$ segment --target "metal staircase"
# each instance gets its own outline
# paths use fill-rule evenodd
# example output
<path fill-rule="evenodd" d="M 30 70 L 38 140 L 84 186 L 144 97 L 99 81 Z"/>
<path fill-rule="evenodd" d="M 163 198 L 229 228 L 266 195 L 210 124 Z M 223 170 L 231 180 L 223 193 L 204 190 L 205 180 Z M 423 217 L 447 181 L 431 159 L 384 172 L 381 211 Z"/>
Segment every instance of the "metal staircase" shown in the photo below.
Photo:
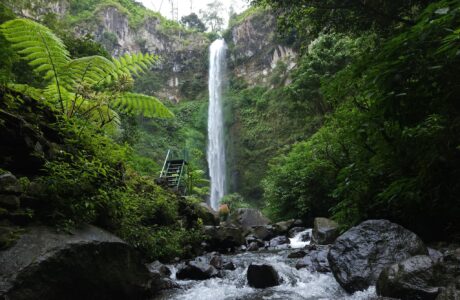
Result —
<path fill-rule="evenodd" d="M 168 150 L 163 166 L 162 170 L 160 174 L 160 178 L 165 180 L 167 186 L 174 190 L 179 192 L 183 195 L 185 195 L 187 191 L 187 186 L 185 181 L 185 177 L 187 172 L 187 153 L 184 149 L 183 156 L 179 158 L 174 156 L 171 150 Z"/>

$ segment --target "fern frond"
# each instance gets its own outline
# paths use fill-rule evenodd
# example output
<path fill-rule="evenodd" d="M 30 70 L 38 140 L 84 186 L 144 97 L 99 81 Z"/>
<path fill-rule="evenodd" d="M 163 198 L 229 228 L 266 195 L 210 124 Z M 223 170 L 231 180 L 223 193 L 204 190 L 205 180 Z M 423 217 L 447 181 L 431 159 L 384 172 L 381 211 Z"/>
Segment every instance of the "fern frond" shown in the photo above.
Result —
<path fill-rule="evenodd" d="M 122 56 L 113 60 L 113 62 L 116 67 L 116 71 L 114 75 L 115 78 L 121 75 L 127 74 L 131 75 L 139 75 L 143 73 L 149 69 L 149 67 L 156 63 L 158 60 L 158 56 L 153 54 L 146 54 L 138 53 L 136 54 L 126 54 Z"/>
<path fill-rule="evenodd" d="M 85 83 L 91 86 L 97 85 L 109 77 L 116 69 L 114 63 L 104 57 L 100 56 L 90 56 L 71 60 L 67 65 L 65 73 L 66 81 L 65 79 L 67 85 L 81 84 Z"/>
<path fill-rule="evenodd" d="M 11 43 L 13 48 L 17 50 L 19 55 L 25 60 L 39 73 L 44 73 L 45 79 L 50 81 L 59 77 L 60 72 L 69 61 L 69 54 L 61 40 L 48 28 L 31 20 L 25 19 L 14 19 L 1 25 L 1 31 L 7 40 Z"/>
<path fill-rule="evenodd" d="M 13 91 L 23 94 L 37 100 L 45 101 L 46 98 L 42 90 L 30 86 L 26 84 L 7 83 L 7 87 Z"/>
<path fill-rule="evenodd" d="M 112 105 L 117 108 L 125 112 L 133 114 L 142 114 L 147 117 L 151 117 L 168 118 L 174 117 L 174 114 L 159 100 L 157 98 L 141 94 L 131 93 L 124 93 L 119 95 L 115 101 L 113 101 Z"/>

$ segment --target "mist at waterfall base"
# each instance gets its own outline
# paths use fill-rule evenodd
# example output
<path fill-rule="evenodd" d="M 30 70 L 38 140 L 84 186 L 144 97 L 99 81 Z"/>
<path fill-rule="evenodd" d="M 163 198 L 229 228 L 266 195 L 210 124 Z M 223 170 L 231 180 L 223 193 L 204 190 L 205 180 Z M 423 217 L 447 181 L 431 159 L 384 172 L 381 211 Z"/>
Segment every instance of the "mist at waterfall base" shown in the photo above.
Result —
<path fill-rule="evenodd" d="M 226 45 L 224 39 L 218 39 L 212 43 L 210 47 L 209 66 L 209 97 L 208 120 L 208 138 L 207 157 L 211 184 L 210 199 L 210 205 L 214 210 L 218 209 L 220 199 L 225 195 L 226 183 L 226 161 L 225 156 L 224 133 L 222 98 L 222 89 L 225 72 L 225 65 Z"/>
<path fill-rule="evenodd" d="M 311 229 L 299 233 L 294 237 L 290 239 L 290 249 L 245 252 L 234 255 L 222 255 L 225 261 L 231 261 L 237 266 L 235 271 L 223 271 L 222 278 L 214 278 L 202 281 L 184 280 L 177 281 L 181 288 L 168 291 L 154 300 L 276 300 L 367 300 L 376 298 L 375 286 L 364 291 L 358 292 L 351 295 L 344 291 L 336 281 L 331 273 L 325 273 L 311 272 L 306 269 L 296 270 L 295 265 L 298 259 L 287 258 L 288 254 L 296 249 L 302 248 L 310 242 L 302 242 L 301 236 L 307 232 L 311 234 Z M 277 286 L 264 289 L 251 288 L 247 282 L 247 270 L 250 263 L 263 263 L 272 265 L 282 279 L 282 283 Z M 175 279 L 176 270 L 174 266 L 168 266 L 173 270 L 171 278 Z"/>

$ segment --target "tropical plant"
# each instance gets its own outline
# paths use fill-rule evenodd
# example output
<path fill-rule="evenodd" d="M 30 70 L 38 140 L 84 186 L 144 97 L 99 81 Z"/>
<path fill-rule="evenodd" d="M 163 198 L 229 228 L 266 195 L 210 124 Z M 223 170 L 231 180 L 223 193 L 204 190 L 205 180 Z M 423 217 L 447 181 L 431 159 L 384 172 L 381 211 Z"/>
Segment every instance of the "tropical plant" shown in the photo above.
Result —
<path fill-rule="evenodd" d="M 98 122 L 102 126 L 118 118 L 116 110 L 134 114 L 142 114 L 147 117 L 172 117 L 172 114 L 157 98 L 129 92 L 133 82 L 133 76 L 139 75 L 145 71 L 158 60 L 158 56 L 151 54 L 127 54 L 110 60 L 101 56 L 93 56 L 71 59 L 68 51 L 62 41 L 51 30 L 44 26 L 28 19 L 16 19 L 4 23 L 0 28 L 1 32 L 10 43 L 20 57 L 29 63 L 35 72 L 43 74 L 45 82 L 45 88 L 36 88 L 21 84 L 9 84 L 10 88 L 40 99 L 46 99 L 47 103 L 59 109 L 61 113 L 69 118 L 78 116 Z"/>

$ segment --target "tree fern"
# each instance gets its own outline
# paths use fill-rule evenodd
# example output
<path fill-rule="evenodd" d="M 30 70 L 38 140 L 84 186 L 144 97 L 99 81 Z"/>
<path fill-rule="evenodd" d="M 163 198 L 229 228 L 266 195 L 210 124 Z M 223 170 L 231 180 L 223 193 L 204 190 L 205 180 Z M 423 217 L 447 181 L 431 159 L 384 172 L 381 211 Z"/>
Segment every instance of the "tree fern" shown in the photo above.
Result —
<path fill-rule="evenodd" d="M 1 26 L 1 30 L 6 39 L 12 44 L 13 49 L 17 50 L 19 55 L 29 63 L 37 73 L 43 73 L 46 80 L 53 80 L 57 87 L 58 98 L 61 104 L 61 108 L 64 109 L 60 88 L 60 77 L 62 69 L 70 60 L 68 51 L 62 41 L 46 27 L 42 25 L 27 19 L 17 19 L 6 22 Z"/>
<path fill-rule="evenodd" d="M 35 98 L 59 103 L 62 113 L 69 117 L 76 115 L 92 120 L 97 119 L 102 126 L 116 119 L 117 115 L 113 108 L 136 114 L 143 114 L 147 117 L 173 117 L 172 113 L 156 98 L 144 95 L 124 92 L 132 87 L 132 76 L 141 74 L 157 61 L 158 57 L 153 54 L 126 54 L 112 61 L 100 56 L 94 56 L 79 58 L 71 60 L 63 42 L 46 27 L 27 19 L 16 19 L 2 24 L 0 29 L 6 38 L 18 52 L 18 54 L 32 66 L 36 72 L 44 74 L 44 78 L 48 81 L 48 85 L 43 89 L 30 88 L 25 85 L 11 85 L 13 89 L 20 90 Z"/>
<path fill-rule="evenodd" d="M 157 117 L 168 118 L 174 116 L 170 110 L 165 107 L 163 103 L 159 100 L 157 98 L 141 94 L 131 93 L 124 93 L 119 96 L 113 103 L 114 106 L 121 109 L 126 112 L 134 114 L 142 114 L 147 117 Z"/>

